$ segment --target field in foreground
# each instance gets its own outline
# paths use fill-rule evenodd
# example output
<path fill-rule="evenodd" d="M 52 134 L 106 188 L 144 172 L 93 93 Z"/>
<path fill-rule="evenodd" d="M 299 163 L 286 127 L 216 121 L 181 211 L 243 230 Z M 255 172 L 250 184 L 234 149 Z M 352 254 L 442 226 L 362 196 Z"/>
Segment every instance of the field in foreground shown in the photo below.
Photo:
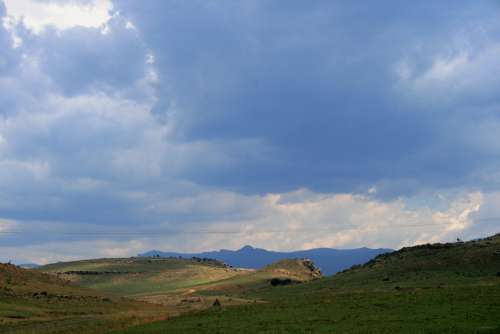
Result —
<path fill-rule="evenodd" d="M 321 284 L 308 284 L 307 288 L 283 288 L 268 296 L 271 303 L 247 305 L 224 309 L 215 309 L 183 316 L 166 321 L 148 324 L 115 333 L 308 333 L 500 333 L 500 327 L 500 290 L 497 286 L 431 288 L 400 291 L 385 290 L 344 292 L 340 290 L 331 290 L 328 281 Z"/>
<path fill-rule="evenodd" d="M 335 276 L 298 285 L 264 289 L 251 292 L 256 298 L 265 299 L 268 303 L 243 305 L 236 307 L 215 307 L 205 311 L 191 313 L 174 319 L 134 327 L 113 333 L 334 333 L 500 333 L 500 235 L 482 240 L 464 243 L 425 245 L 403 249 L 397 252 L 380 256 L 365 265 L 356 267 Z"/>
<path fill-rule="evenodd" d="M 164 310 L 160 306 L 116 297 L 94 290 L 79 287 L 53 276 L 24 269 L 8 264 L 0 264 L 0 333 L 4 334 L 25 333 L 71 333 L 76 332 L 99 333 L 132 325 L 166 318 Z"/>

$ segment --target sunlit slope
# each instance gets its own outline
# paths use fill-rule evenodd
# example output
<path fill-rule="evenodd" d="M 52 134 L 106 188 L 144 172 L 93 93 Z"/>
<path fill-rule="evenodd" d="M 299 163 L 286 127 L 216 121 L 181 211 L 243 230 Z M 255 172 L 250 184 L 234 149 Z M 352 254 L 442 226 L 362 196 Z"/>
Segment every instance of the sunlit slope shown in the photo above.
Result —
<path fill-rule="evenodd" d="M 117 296 L 127 297 L 142 301 L 163 305 L 166 314 L 170 317 L 195 310 L 200 310 L 211 308 L 216 299 L 225 306 L 263 302 L 258 297 L 259 291 L 267 289 L 271 284 L 288 285 L 305 282 L 322 276 L 311 262 L 306 260 L 284 260 L 259 270 L 251 270 L 231 268 L 220 262 L 207 259 L 149 258 L 124 258 L 122 259 L 98 259 L 52 264 L 36 269 L 62 279 L 69 280 L 81 286 L 98 290 Z"/>
<path fill-rule="evenodd" d="M 312 261 L 305 259 L 290 259 L 286 260 L 281 260 L 274 263 L 261 269 L 253 271 L 247 271 L 245 275 L 240 275 L 202 286 L 197 289 L 197 293 L 208 295 L 218 295 L 222 294 L 247 298 L 259 299 L 259 292 L 267 290 L 270 286 L 292 285 L 318 279 L 322 277 L 321 273 L 314 265 Z"/>
<path fill-rule="evenodd" d="M 262 293 L 274 285 L 295 285 L 317 279 L 321 276 L 320 272 L 316 269 L 311 261 L 305 260 L 294 259 L 292 260 L 283 260 L 259 270 L 236 270 L 236 274 L 231 275 L 230 277 L 201 284 L 193 285 L 187 288 L 170 291 L 138 296 L 134 297 L 141 300 L 164 305 L 169 309 L 170 315 L 177 315 L 191 311 L 198 310 L 210 309 L 216 300 L 224 307 L 230 306 L 259 304 L 267 301 L 261 298 Z"/>
<path fill-rule="evenodd" d="M 120 328 L 131 324 L 163 318 L 163 312 L 158 306 L 115 298 L 104 293 L 76 286 L 69 282 L 54 276 L 30 270 L 23 269 L 9 264 L 0 264 L 0 333 L 65 333 L 72 329 L 84 333 L 100 333 L 106 328 Z"/>
<path fill-rule="evenodd" d="M 289 259 L 287 260 L 281 260 L 274 263 L 263 268 L 262 271 L 270 273 L 276 277 L 288 277 L 297 281 L 303 282 L 312 280 L 317 279 L 323 277 L 320 271 L 311 260 L 305 259 Z"/>
<path fill-rule="evenodd" d="M 221 263 L 214 261 L 203 261 L 180 259 L 143 258 L 125 258 L 121 259 L 103 259 L 58 263 L 41 267 L 37 270 L 56 275 L 61 278 L 69 280 L 79 285 L 123 296 L 132 296 L 137 297 L 142 295 L 170 293 L 243 274 L 246 272 L 228 267 Z"/>
<path fill-rule="evenodd" d="M 437 244 L 405 248 L 395 253 L 380 256 L 364 265 L 358 266 L 334 276 L 288 286 L 270 286 L 252 291 L 254 297 L 268 302 L 251 304 L 220 310 L 216 308 L 193 314 L 189 314 L 167 321 L 138 326 L 119 333 L 214 333 L 402 333 L 500 333 L 500 235 L 484 239 L 463 243 Z"/>
<path fill-rule="evenodd" d="M 244 270 L 229 267 L 220 262 L 204 259 L 149 258 L 125 258 L 121 259 L 101 259 L 59 263 L 43 266 L 36 270 L 55 275 L 62 279 L 69 280 L 81 286 L 92 288 L 122 296 L 141 298 L 146 296 L 169 295 L 190 295 L 200 291 L 231 292 L 238 292 L 257 287 L 267 287 L 272 279 L 281 279 L 290 284 L 310 280 L 322 276 L 310 261 L 298 260 L 283 260 L 259 270 Z"/>

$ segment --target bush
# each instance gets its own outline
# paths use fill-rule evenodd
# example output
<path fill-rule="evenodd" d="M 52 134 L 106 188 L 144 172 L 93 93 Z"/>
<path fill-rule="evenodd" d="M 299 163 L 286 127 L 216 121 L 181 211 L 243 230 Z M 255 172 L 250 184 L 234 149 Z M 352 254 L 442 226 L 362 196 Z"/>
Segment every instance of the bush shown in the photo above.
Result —
<path fill-rule="evenodd" d="M 273 278 L 270 280 L 270 284 L 273 286 L 280 286 L 289 285 L 295 283 L 289 278 L 282 279 L 280 278 Z"/>

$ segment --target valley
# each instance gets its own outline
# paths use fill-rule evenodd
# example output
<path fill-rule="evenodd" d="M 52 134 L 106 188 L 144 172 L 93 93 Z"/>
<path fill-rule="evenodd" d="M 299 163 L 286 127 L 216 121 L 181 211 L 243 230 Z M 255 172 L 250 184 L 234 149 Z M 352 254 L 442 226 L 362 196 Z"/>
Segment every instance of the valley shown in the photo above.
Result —
<path fill-rule="evenodd" d="M 89 260 L 51 264 L 28 270 L 5 264 L 1 270 L 0 330 L 4 333 L 66 333 L 75 328 L 84 333 L 262 333 L 495 333 L 500 330 L 500 253 L 500 234 L 487 238 L 465 242 L 419 245 L 380 255 L 362 265 L 357 265 L 329 277 L 324 277 L 311 261 L 303 259 L 282 260 L 257 270 L 233 268 L 220 261 L 204 258 L 183 259 L 177 258 L 145 257 Z"/>

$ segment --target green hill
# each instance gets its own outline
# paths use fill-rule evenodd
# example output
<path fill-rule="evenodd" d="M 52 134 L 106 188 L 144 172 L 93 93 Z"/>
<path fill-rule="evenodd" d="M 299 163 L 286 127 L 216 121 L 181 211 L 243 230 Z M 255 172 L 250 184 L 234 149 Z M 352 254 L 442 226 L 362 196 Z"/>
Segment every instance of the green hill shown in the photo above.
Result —
<path fill-rule="evenodd" d="M 267 291 L 270 286 L 275 286 L 292 285 L 306 282 L 321 278 L 321 273 L 310 260 L 304 259 L 291 259 L 287 260 L 281 260 L 259 270 L 246 270 L 244 274 L 211 283 L 197 288 L 196 294 L 208 296 L 212 295 L 220 297 L 238 297 L 253 301 L 257 300 L 261 300 L 260 295 L 263 291 Z"/>
<path fill-rule="evenodd" d="M 0 333 L 68 333 L 76 330 L 88 333 L 101 333 L 106 329 L 119 328 L 143 322 L 147 322 L 164 318 L 164 312 L 159 306 L 113 297 L 104 293 L 76 286 L 70 282 L 61 279 L 55 276 L 21 268 L 10 264 L 0 264 Z"/>
<path fill-rule="evenodd" d="M 439 286 L 471 284 L 475 285 L 483 283 L 488 284 L 496 281 L 500 274 L 500 234 L 488 238 L 465 242 L 438 244 L 428 244 L 405 248 L 395 252 L 378 256 L 364 265 L 354 267 L 335 276 L 335 281 L 339 284 L 354 286 L 392 285 L 397 284 L 403 286 Z"/>
<path fill-rule="evenodd" d="M 80 286 L 91 288 L 121 296 L 132 297 L 139 297 L 152 294 L 169 293 L 177 293 L 193 287 L 243 274 L 244 272 L 236 269 L 230 268 L 217 261 L 211 261 L 176 259 L 150 258 L 122 258 L 120 259 L 101 259 L 59 263 L 38 267 L 38 271 L 57 275 L 61 279 L 69 280 Z"/>
<path fill-rule="evenodd" d="M 120 258 L 118 259 L 102 259 L 57 263 L 37 268 L 37 271 L 53 275 L 61 279 L 69 281 L 80 286 L 97 290 L 117 296 L 131 298 L 142 301 L 163 305 L 167 314 L 172 316 L 191 311 L 210 308 L 217 298 L 224 306 L 253 303 L 260 301 L 256 292 L 267 288 L 273 283 L 281 285 L 294 284 L 314 279 L 322 276 L 309 260 L 284 260 L 259 270 L 252 270 L 232 268 L 218 261 L 208 259 L 150 258 Z"/>
<path fill-rule="evenodd" d="M 247 297 L 268 301 L 229 308 L 214 308 L 201 312 L 187 314 L 171 320 L 134 327 L 117 333 L 215 333 L 417 333 L 500 333 L 500 327 L 500 255 L 500 234 L 486 239 L 461 243 L 437 244 L 404 248 L 394 253 L 380 256 L 364 265 L 355 267 L 331 277 L 289 286 L 270 286 L 250 291 Z"/>
<path fill-rule="evenodd" d="M 232 333 L 500 333 L 500 234 L 492 237 L 463 243 L 431 244 L 405 248 L 389 254 L 381 255 L 361 266 L 357 266 L 331 277 L 323 278 L 310 260 L 300 259 L 283 260 L 258 270 L 233 269 L 220 262 L 207 259 L 145 258 L 100 259 L 51 264 L 34 270 L 26 270 L 10 265 L 0 266 L 0 333 L 64 333 L 76 330 L 83 333 Z"/>

